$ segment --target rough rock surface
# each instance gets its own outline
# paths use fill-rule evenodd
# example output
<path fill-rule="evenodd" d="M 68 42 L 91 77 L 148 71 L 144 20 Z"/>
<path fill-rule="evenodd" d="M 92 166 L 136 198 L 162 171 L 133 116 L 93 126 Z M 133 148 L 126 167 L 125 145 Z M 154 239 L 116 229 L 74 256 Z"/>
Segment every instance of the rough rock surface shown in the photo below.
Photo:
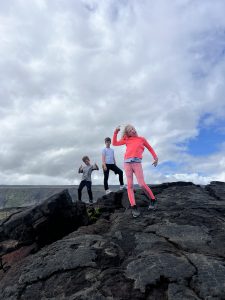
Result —
<path fill-rule="evenodd" d="M 136 190 L 136 198 L 141 210 L 141 216 L 133 220 L 127 201 L 127 191 L 120 191 L 101 198 L 94 206 L 99 215 L 97 222 L 88 226 L 82 226 L 63 238 L 43 247 L 39 252 L 30 255 L 13 265 L 2 277 L 0 283 L 0 291 L 1 299 L 70 299 L 84 300 L 145 299 L 191 300 L 208 299 L 225 299 L 225 183 L 215 182 L 205 187 L 197 186 L 191 183 L 178 182 L 160 185 L 152 188 L 158 199 L 158 209 L 154 211 L 147 211 L 148 200 L 140 190 Z"/>
<path fill-rule="evenodd" d="M 35 252 L 43 246 L 59 239 L 83 225 L 87 225 L 89 222 L 85 204 L 79 202 L 73 203 L 69 193 L 65 190 L 47 199 L 39 205 L 32 207 L 19 209 L 0 222 L 0 257 L 1 267 L 0 276 L 2 276 L 1 271 L 5 271 L 15 262 L 26 256 L 31 252 Z"/>

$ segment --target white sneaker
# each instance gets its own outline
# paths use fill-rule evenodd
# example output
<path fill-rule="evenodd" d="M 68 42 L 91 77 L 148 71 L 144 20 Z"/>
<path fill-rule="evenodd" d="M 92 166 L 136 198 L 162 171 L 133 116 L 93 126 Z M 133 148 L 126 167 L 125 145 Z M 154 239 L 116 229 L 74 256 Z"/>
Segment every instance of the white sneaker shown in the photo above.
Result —
<path fill-rule="evenodd" d="M 126 190 L 126 186 L 124 185 L 120 185 L 120 190 Z"/>
<path fill-rule="evenodd" d="M 109 189 L 105 191 L 106 196 L 107 195 L 111 193 L 112 191 Z"/>

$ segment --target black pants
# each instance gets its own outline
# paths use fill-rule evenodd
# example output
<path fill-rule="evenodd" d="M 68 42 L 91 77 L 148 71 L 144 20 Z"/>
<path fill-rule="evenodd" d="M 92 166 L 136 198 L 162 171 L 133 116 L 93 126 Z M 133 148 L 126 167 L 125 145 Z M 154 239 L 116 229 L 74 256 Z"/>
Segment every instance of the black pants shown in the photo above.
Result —
<path fill-rule="evenodd" d="M 82 190 L 84 187 L 85 186 L 87 187 L 87 191 L 89 196 L 89 200 L 92 201 L 93 199 L 92 191 L 91 187 L 92 183 L 91 181 L 83 180 L 80 183 L 80 184 L 78 188 L 78 200 L 82 201 L 81 200 L 82 194 Z"/>
<path fill-rule="evenodd" d="M 105 190 L 108 190 L 108 182 L 109 172 L 110 170 L 114 171 L 114 173 L 119 175 L 119 179 L 120 185 L 124 185 L 123 178 L 123 171 L 114 164 L 106 164 L 107 169 L 108 170 L 104 171 L 104 186 Z"/>

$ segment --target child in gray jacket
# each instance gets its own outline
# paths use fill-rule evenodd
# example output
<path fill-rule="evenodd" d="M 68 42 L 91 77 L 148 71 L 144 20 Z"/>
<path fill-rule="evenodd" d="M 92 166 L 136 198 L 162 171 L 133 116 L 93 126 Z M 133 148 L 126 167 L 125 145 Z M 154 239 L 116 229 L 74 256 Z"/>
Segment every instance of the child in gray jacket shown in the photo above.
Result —
<path fill-rule="evenodd" d="M 83 173 L 82 175 L 82 179 L 78 188 L 78 200 L 81 201 L 82 195 L 82 190 L 84 187 L 85 186 L 87 187 L 87 191 L 89 196 L 89 203 L 93 204 L 93 198 L 91 186 L 92 186 L 91 175 L 93 170 L 99 170 L 99 168 L 96 163 L 93 165 L 90 164 L 90 160 L 88 156 L 84 156 L 82 159 L 82 160 L 85 164 L 85 166 L 82 166 L 82 164 L 79 168 L 78 173 Z"/>

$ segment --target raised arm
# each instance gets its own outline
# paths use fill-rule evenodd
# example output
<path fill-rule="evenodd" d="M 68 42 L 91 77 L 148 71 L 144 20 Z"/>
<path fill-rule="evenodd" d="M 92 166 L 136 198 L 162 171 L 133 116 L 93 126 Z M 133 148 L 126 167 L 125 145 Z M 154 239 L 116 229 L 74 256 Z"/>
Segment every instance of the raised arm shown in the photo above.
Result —
<path fill-rule="evenodd" d="M 123 138 L 118 141 L 117 138 L 118 132 L 121 130 L 119 129 L 121 128 L 117 127 L 114 132 L 113 136 L 113 140 L 112 141 L 113 146 L 116 146 L 125 145 L 125 139 Z"/>
<path fill-rule="evenodd" d="M 78 170 L 78 173 L 83 173 L 83 169 L 82 165 L 81 165 Z"/>
<path fill-rule="evenodd" d="M 93 170 L 99 170 L 99 168 L 97 164 L 95 163 L 93 166 Z"/>

